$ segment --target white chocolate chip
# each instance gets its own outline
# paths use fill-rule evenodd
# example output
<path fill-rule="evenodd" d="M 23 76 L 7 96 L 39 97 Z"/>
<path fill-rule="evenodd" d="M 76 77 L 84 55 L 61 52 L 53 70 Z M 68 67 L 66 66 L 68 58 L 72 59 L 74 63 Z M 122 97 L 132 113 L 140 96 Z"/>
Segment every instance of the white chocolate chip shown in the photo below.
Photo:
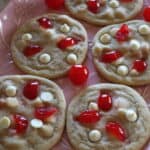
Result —
<path fill-rule="evenodd" d="M 88 107 L 90 111 L 91 110 L 98 110 L 99 109 L 97 103 L 91 102 Z"/>
<path fill-rule="evenodd" d="M 66 25 L 68 24 L 63 24 L 62 26 L 61 24 L 60 31 L 64 33 L 68 33 L 70 30 L 70 26 Z"/>
<path fill-rule="evenodd" d="M 110 43 L 111 39 L 111 36 L 110 35 L 106 33 L 107 34 L 105 34 L 100 37 L 100 41 L 104 44 L 106 44 Z"/>
<path fill-rule="evenodd" d="M 37 97 L 33 102 L 32 104 L 36 106 L 43 106 L 43 103 L 41 99 L 39 98 L 41 97 Z"/>
<path fill-rule="evenodd" d="M 128 74 L 129 70 L 127 66 L 125 65 L 120 65 L 119 67 L 118 65 L 117 72 L 118 74 L 122 76 L 126 76 Z"/>
<path fill-rule="evenodd" d="M 122 57 L 113 62 L 114 65 L 119 65 L 123 64 L 124 60 L 124 58 Z"/>
<path fill-rule="evenodd" d="M 19 103 L 17 98 L 15 97 L 9 97 L 7 98 L 6 99 L 6 105 L 9 107 L 14 108 L 19 106 Z"/>
<path fill-rule="evenodd" d="M 41 100 L 44 102 L 52 102 L 54 99 L 54 95 L 50 92 L 42 92 L 40 96 Z"/>
<path fill-rule="evenodd" d="M 22 35 L 22 40 L 27 41 L 31 40 L 32 38 L 32 34 L 28 33 L 26 33 Z"/>
<path fill-rule="evenodd" d="M 130 104 L 129 103 L 127 99 L 123 97 L 119 97 L 115 99 L 114 102 L 114 106 L 119 109 L 120 108 L 128 108 Z"/>
<path fill-rule="evenodd" d="M 46 119 L 48 120 L 45 120 L 49 123 L 50 123 L 54 124 L 56 121 L 56 116 L 52 116 Z"/>
<path fill-rule="evenodd" d="M 135 122 L 137 119 L 137 115 L 135 111 L 130 109 L 131 110 L 127 110 L 126 112 L 126 116 L 128 120 L 128 121 Z"/>
<path fill-rule="evenodd" d="M 0 130 L 9 128 L 11 124 L 11 121 L 8 117 L 4 117 L 0 119 Z"/>
<path fill-rule="evenodd" d="M 133 69 L 130 71 L 130 73 L 132 76 L 136 76 L 140 74 L 139 73 L 137 70 Z"/>
<path fill-rule="evenodd" d="M 92 142 L 96 142 L 100 140 L 102 135 L 101 136 L 101 132 L 97 130 L 93 130 L 89 132 L 89 138 Z"/>
<path fill-rule="evenodd" d="M 68 53 L 67 60 L 68 63 L 73 65 L 76 64 L 77 60 L 77 58 L 76 54 L 72 53 L 70 53 L 69 55 Z"/>
<path fill-rule="evenodd" d="M 139 29 L 138 30 L 141 35 L 146 35 L 150 34 L 150 27 L 147 25 L 146 24 L 139 26 Z"/>
<path fill-rule="evenodd" d="M 117 0 L 111 0 L 109 3 L 110 7 L 115 8 L 119 7 L 119 1 Z"/>
<path fill-rule="evenodd" d="M 46 64 L 50 62 L 51 60 L 51 56 L 50 55 L 45 53 L 45 54 L 40 55 L 39 59 L 41 63 Z"/>
<path fill-rule="evenodd" d="M 110 31 L 110 35 L 114 37 L 118 31 L 120 29 L 116 28 L 112 28 Z"/>
<path fill-rule="evenodd" d="M 43 136 L 49 137 L 52 136 L 54 129 L 52 126 L 48 125 L 43 125 L 41 129 L 40 127 L 40 131 L 42 132 Z"/>
<path fill-rule="evenodd" d="M 139 42 L 136 40 L 131 40 L 129 46 L 131 47 L 129 48 L 135 51 L 140 50 L 140 46 L 141 47 Z"/>
<path fill-rule="evenodd" d="M 14 97 L 16 95 L 17 89 L 15 86 L 9 85 L 11 86 L 6 87 L 5 91 L 7 96 L 12 97 Z"/>
<path fill-rule="evenodd" d="M 30 123 L 33 128 L 41 128 L 43 126 L 43 122 L 41 120 L 37 119 L 32 119 Z"/>

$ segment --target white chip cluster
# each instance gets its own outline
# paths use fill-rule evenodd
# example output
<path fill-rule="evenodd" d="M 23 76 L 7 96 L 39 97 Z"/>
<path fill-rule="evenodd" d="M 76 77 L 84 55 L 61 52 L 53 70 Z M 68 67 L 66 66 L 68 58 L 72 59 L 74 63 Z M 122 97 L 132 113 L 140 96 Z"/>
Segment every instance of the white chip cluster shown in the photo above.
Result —
<path fill-rule="evenodd" d="M 32 119 L 30 123 L 33 128 L 37 128 L 37 129 L 42 127 L 43 126 L 43 122 L 41 120 L 37 119 Z"/>
<path fill-rule="evenodd" d="M 129 71 L 128 66 L 124 65 L 120 65 L 119 67 L 118 65 L 117 72 L 118 74 L 122 76 L 124 76 L 128 75 Z"/>
<path fill-rule="evenodd" d="M 141 50 L 140 49 L 141 45 L 140 45 L 139 41 L 135 40 L 131 40 L 129 44 L 130 48 L 131 49 L 135 51 Z"/>
<path fill-rule="evenodd" d="M 32 38 L 32 34 L 28 33 L 26 33 L 22 35 L 22 40 L 27 41 L 31 40 Z"/>
<path fill-rule="evenodd" d="M 60 31 L 64 33 L 68 33 L 70 30 L 70 26 L 67 24 L 63 24 L 62 26 L 61 24 Z"/>
<path fill-rule="evenodd" d="M 99 110 L 97 103 L 93 102 L 91 102 L 88 107 L 90 111 L 91 110 Z"/>
<path fill-rule="evenodd" d="M 6 117 L 2 117 L 0 120 L 0 130 L 6 129 L 10 127 L 11 123 L 11 121 L 8 117 L 4 116 Z"/>

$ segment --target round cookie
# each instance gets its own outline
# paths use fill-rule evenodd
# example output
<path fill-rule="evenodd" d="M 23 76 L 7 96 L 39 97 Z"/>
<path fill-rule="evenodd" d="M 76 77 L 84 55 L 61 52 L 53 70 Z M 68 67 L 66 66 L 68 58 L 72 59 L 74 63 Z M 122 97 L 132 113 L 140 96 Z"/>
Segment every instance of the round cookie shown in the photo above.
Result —
<path fill-rule="evenodd" d="M 147 22 L 140 20 L 136 20 L 134 21 L 130 21 L 123 24 L 118 24 L 105 27 L 98 32 L 95 36 L 92 51 L 95 65 L 99 73 L 103 76 L 108 80 L 114 82 L 121 83 L 129 85 L 140 85 L 149 84 L 150 82 L 150 59 L 149 54 L 150 46 L 149 41 L 150 43 L 150 24 Z"/>
<path fill-rule="evenodd" d="M 126 21 L 127 20 L 129 20 L 134 17 L 139 13 L 143 6 L 143 0 L 72 0 L 66 0 L 65 2 L 67 7 L 71 14 L 77 18 L 81 19 L 90 23 L 98 25 L 104 25 L 113 24 Z"/>
<path fill-rule="evenodd" d="M 150 113 L 148 108 L 143 98 L 135 91 L 127 86 L 114 84 L 99 84 L 88 87 L 75 97 L 69 106 L 67 114 L 67 131 L 69 139 L 75 150 L 121 150 L 125 149 L 130 150 L 141 150 L 141 149 L 150 137 Z"/>
<path fill-rule="evenodd" d="M 77 21 L 65 15 L 55 14 L 47 14 L 42 16 L 37 17 L 29 21 L 19 28 L 13 37 L 11 47 L 13 59 L 16 65 L 23 71 L 30 74 L 41 76 L 49 78 L 55 78 L 60 77 L 67 74 L 68 71 L 72 65 L 84 63 L 83 62 L 86 56 L 88 44 L 87 38 L 87 34 L 83 26 Z"/>
<path fill-rule="evenodd" d="M 25 75 L 27 76 L 12 75 L 14 76 L 6 76 L 0 77 L 0 91 L 1 95 L 0 98 L 0 131 L 1 137 L 0 146 L 0 150 L 48 150 L 52 148 L 60 139 L 64 128 L 65 122 L 65 118 L 66 104 L 64 96 L 62 90 L 53 82 L 47 79 L 42 78 L 33 76 Z"/>

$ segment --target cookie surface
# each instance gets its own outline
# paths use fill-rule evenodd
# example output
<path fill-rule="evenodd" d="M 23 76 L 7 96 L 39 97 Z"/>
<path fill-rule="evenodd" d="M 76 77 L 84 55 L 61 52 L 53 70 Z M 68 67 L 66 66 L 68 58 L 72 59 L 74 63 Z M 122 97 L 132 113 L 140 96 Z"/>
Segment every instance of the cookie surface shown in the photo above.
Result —
<path fill-rule="evenodd" d="M 105 25 L 117 23 L 125 21 L 130 19 L 134 17 L 139 13 L 143 6 L 143 0 L 72 0 L 66 0 L 66 6 L 72 15 L 78 18 L 93 24 L 101 25 Z"/>
<path fill-rule="evenodd" d="M 11 47 L 12 51 L 12 55 L 15 63 L 21 70 L 27 73 L 46 77 L 51 78 L 56 78 L 65 75 L 68 71 L 72 65 L 84 63 L 83 62 L 86 56 L 87 50 L 87 34 L 83 26 L 77 21 L 65 15 L 49 14 L 32 19 L 19 28 L 13 37 Z"/>
<path fill-rule="evenodd" d="M 0 132 L 1 136 L 0 145 L 0 150 L 48 150 L 52 148 L 60 139 L 64 128 L 65 120 L 65 114 L 66 104 L 64 96 L 62 90 L 53 82 L 49 80 L 42 78 L 28 75 L 24 76 L 15 75 L 13 76 L 8 76 L 0 77 L 0 91 L 1 95 L 0 100 Z"/>
<path fill-rule="evenodd" d="M 132 21 L 121 24 L 114 25 L 105 27 L 98 32 L 95 37 L 93 42 L 94 42 L 92 50 L 95 65 L 99 73 L 103 76 L 108 80 L 114 82 L 121 83 L 129 85 L 142 85 L 150 83 L 150 59 L 149 54 L 150 46 L 149 41 L 150 43 L 150 24 L 141 20 L 135 20 L 137 21 Z"/>
<path fill-rule="evenodd" d="M 150 125 L 149 127 L 150 119 L 150 113 L 148 108 L 143 98 L 135 91 L 127 86 L 114 84 L 99 84 L 88 87 L 75 97 L 69 106 L 67 114 L 67 132 L 71 143 L 76 150 L 97 150 L 101 149 L 106 150 L 141 150 L 141 149 L 149 138 L 150 136 Z"/>

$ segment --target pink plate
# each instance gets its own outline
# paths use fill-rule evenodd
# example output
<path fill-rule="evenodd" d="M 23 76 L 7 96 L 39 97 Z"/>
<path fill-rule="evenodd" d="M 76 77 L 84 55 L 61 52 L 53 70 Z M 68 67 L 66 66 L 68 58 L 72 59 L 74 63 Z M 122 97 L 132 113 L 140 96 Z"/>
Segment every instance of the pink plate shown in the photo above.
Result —
<path fill-rule="evenodd" d="M 53 11 L 47 9 L 44 3 L 44 0 L 10 0 L 10 1 L 3 11 L 0 12 L 0 53 L 1 57 L 0 62 L 0 75 L 20 74 L 24 74 L 18 69 L 17 69 L 13 62 L 10 51 L 10 44 L 12 36 L 16 30 L 18 26 L 19 26 L 25 22 L 26 20 L 44 13 L 52 12 Z M 83 86 L 85 86 L 97 83 L 107 82 L 103 79 L 98 77 L 98 76 L 94 67 L 92 63 L 92 59 L 90 51 L 90 48 L 92 44 L 92 39 L 95 34 L 99 29 L 99 27 L 94 27 L 94 26 L 83 23 L 88 31 L 89 35 L 89 51 L 88 56 L 85 63 L 88 67 L 90 71 L 90 75 L 87 84 Z M 70 102 L 71 98 L 79 92 L 83 87 L 76 87 L 71 84 L 67 77 L 66 78 L 62 78 L 56 81 L 62 88 L 63 89 L 68 103 Z M 54 150 L 73 150 L 67 139 L 66 133 L 65 131 L 62 139 L 59 144 L 52 149 Z M 150 106 L 150 85 L 146 85 L 148 86 L 144 86 L 137 88 L 135 88 L 145 99 L 148 105 Z M 148 145 L 147 143 L 147 146 L 145 146 L 144 150 L 150 150 L 150 140 Z M 143 5 L 150 5 L 150 0 L 145 0 L 145 4 Z M 63 13 L 67 14 L 68 13 L 63 10 L 57 12 L 61 14 Z M 63 84 L 66 83 L 68 84 Z"/>

